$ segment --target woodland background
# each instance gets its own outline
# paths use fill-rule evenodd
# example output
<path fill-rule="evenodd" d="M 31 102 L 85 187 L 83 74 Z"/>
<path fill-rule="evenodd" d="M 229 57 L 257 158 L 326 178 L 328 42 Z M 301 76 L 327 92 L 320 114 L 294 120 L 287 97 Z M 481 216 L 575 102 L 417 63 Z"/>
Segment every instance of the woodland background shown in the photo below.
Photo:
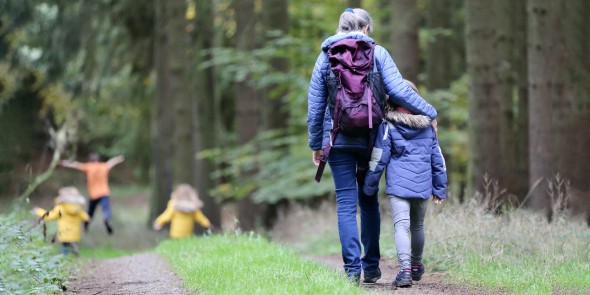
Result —
<path fill-rule="evenodd" d="M 272 225 L 278 210 L 293 201 L 309 203 L 333 196 L 333 184 L 327 174 L 320 185 L 312 181 L 315 170 L 307 144 L 307 90 L 312 69 L 322 41 L 335 32 L 339 16 L 346 7 L 363 7 L 371 13 L 375 24 L 374 40 L 389 50 L 404 77 L 418 84 L 422 95 L 439 110 L 439 136 L 449 172 L 450 196 L 464 202 L 475 198 L 497 214 L 507 207 L 523 206 L 543 210 L 550 219 L 555 212 L 589 212 L 590 136 L 585 128 L 590 126 L 590 18 L 590 2 L 583 0 L 464 0 L 365 0 L 361 1 L 243 0 L 160 0 L 150 1 L 128 0 L 0 0 L 0 195 L 5 201 L 32 192 L 31 197 L 53 195 L 60 185 L 85 185 L 81 176 L 53 170 L 58 157 L 85 161 L 88 153 L 96 151 L 106 158 L 120 154 L 126 155 L 126 162 L 112 171 L 112 183 L 132 183 L 152 187 L 151 218 L 163 210 L 175 183 L 187 182 L 196 186 L 205 202 L 205 213 L 217 226 L 221 223 L 223 207 L 232 206 L 243 229 Z M 49 180 L 36 187 L 40 174 L 54 171 Z"/>

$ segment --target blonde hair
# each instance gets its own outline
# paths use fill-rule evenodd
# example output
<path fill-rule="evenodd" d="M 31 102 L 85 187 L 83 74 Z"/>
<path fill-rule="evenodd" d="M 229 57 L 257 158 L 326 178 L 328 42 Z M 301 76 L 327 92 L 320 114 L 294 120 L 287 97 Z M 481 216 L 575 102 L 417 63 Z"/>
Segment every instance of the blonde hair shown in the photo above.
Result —
<path fill-rule="evenodd" d="M 372 19 L 368 12 L 363 9 L 359 8 L 348 8 L 341 14 L 338 26 L 337 33 L 348 33 L 357 31 L 360 32 L 366 27 L 369 34 L 373 32 L 373 28 Z"/>
<path fill-rule="evenodd" d="M 178 210 L 184 212 L 190 212 L 195 211 L 203 207 L 203 203 L 200 199 L 197 192 L 193 187 L 188 184 L 179 184 L 176 188 L 171 195 L 171 200 L 175 201 L 174 207 Z"/>

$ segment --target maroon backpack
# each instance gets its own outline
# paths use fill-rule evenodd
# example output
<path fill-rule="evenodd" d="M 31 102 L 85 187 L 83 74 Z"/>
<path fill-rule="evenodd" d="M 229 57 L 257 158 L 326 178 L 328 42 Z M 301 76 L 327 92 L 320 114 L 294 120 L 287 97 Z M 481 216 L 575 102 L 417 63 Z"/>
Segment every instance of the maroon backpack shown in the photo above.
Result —
<path fill-rule="evenodd" d="M 332 146 L 339 132 L 355 136 L 369 133 L 369 130 L 380 123 L 383 117 L 382 109 L 384 101 L 373 94 L 372 85 L 371 72 L 375 71 L 373 55 L 374 49 L 374 43 L 358 39 L 344 39 L 333 44 L 327 53 L 331 71 L 330 78 L 335 82 L 336 91 L 328 91 L 330 109 L 332 113 L 333 125 L 330 141 L 324 149 L 315 179 L 319 183 Z M 327 86 L 330 90 L 330 81 Z"/>

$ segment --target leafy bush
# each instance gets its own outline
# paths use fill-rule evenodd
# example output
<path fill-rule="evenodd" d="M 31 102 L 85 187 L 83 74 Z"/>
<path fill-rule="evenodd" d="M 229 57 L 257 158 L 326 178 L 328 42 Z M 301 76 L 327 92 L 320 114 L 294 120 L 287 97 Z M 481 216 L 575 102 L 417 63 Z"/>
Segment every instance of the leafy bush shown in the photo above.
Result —
<path fill-rule="evenodd" d="M 0 214 L 0 279 L 0 294 L 60 294 L 65 290 L 66 270 L 69 261 L 60 255 L 56 255 L 55 247 L 43 240 L 41 227 L 34 227 L 32 219 L 26 210 L 17 208 L 6 214 Z"/>

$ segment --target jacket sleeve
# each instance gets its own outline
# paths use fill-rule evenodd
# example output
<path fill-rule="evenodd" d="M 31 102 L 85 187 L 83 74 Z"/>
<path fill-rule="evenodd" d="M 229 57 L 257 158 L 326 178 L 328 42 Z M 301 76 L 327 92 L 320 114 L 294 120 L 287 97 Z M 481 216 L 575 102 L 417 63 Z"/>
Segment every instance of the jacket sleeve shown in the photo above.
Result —
<path fill-rule="evenodd" d="M 80 220 L 85 221 L 89 221 L 90 219 L 89 215 L 83 210 L 81 210 L 78 215 L 78 218 L 79 216 Z"/>
<path fill-rule="evenodd" d="M 322 149 L 323 130 L 323 126 L 327 104 L 327 92 L 324 79 L 322 76 L 322 67 L 325 61 L 326 57 L 325 53 L 322 52 L 318 57 L 312 73 L 312 75 L 308 92 L 308 116 L 307 120 L 308 128 L 308 145 L 313 151 Z"/>
<path fill-rule="evenodd" d="M 210 227 L 210 222 L 207 218 L 202 212 L 201 210 L 197 210 L 196 212 L 195 210 L 194 218 L 197 223 L 203 227 L 206 228 Z"/>
<path fill-rule="evenodd" d="M 44 219 L 48 221 L 55 220 L 61 217 L 61 212 L 62 206 L 58 204 L 50 210 L 44 218 Z M 43 214 L 45 214 L 44 212 Z"/>
<path fill-rule="evenodd" d="M 412 89 L 409 86 L 404 80 L 392 58 L 385 48 L 378 46 L 375 49 L 377 65 L 383 78 L 385 89 L 392 102 L 405 108 L 416 114 L 422 114 L 434 119 L 437 117 L 437 111 L 428 102 Z"/>
<path fill-rule="evenodd" d="M 432 194 L 436 196 L 441 199 L 446 198 L 447 188 L 447 179 L 446 166 L 445 162 L 438 140 L 435 138 L 433 142 L 432 149 L 431 159 L 432 171 L 432 188 L 433 186 Z"/>
<path fill-rule="evenodd" d="M 170 222 L 173 216 L 174 212 L 174 210 L 172 202 L 168 202 L 168 203 L 167 207 L 163 213 L 156 218 L 155 223 L 160 224 L 158 225 L 163 225 Z"/>
<path fill-rule="evenodd" d="M 389 123 L 382 123 L 379 127 L 369 163 L 369 170 L 365 178 L 365 182 L 363 188 L 364 193 L 369 196 L 373 196 L 377 194 L 379 187 L 379 181 L 390 159 L 392 146 L 391 139 L 389 135 Z"/>

